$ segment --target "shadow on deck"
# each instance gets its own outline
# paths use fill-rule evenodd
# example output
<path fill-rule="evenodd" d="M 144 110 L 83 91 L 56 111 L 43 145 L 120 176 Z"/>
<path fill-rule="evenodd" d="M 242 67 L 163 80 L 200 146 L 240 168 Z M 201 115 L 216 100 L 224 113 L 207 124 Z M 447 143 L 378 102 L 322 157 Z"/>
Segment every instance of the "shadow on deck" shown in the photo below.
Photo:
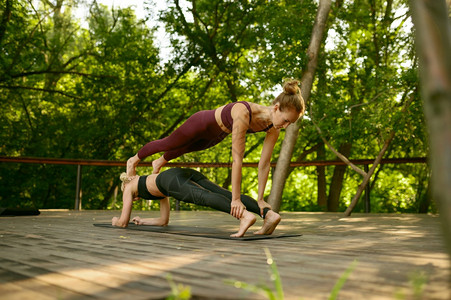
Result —
<path fill-rule="evenodd" d="M 94 227 L 92 223 L 109 222 L 118 211 L 42 211 L 40 216 L 0 218 L 0 299 L 163 299 L 172 293 L 166 275 L 171 275 L 175 283 L 190 287 L 192 299 L 266 299 L 261 295 L 248 292 L 227 282 L 241 281 L 251 284 L 262 284 L 273 288 L 264 248 L 269 249 L 280 273 L 286 299 L 327 299 L 336 282 L 353 261 L 357 259 L 357 265 L 338 295 L 340 299 L 414 299 L 416 290 L 420 289 L 421 299 L 450 299 L 450 264 L 442 239 L 438 216 L 405 214 L 356 214 L 346 219 L 339 213 L 282 213 L 282 220 L 275 233 L 302 233 L 301 237 L 246 241 L 227 240 L 159 233 Z M 171 212 L 171 225 L 213 227 L 232 232 L 237 228 L 237 220 L 221 212 L 202 211 L 198 212 Z M 159 212 L 140 212 L 141 217 L 157 216 Z M 250 230 L 256 229 L 263 223 L 259 220 Z"/>

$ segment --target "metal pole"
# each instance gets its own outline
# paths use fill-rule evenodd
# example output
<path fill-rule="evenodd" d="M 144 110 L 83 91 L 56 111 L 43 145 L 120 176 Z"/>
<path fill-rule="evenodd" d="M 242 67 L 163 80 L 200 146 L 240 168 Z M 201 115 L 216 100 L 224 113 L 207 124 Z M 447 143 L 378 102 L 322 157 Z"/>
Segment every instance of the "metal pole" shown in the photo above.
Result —
<path fill-rule="evenodd" d="M 368 183 L 365 188 L 365 213 L 370 213 L 371 209 L 370 200 L 370 181 L 369 179 Z M 364 166 L 364 170 L 367 174 L 369 172 L 369 168 L 367 164 L 365 164 Z"/>
<path fill-rule="evenodd" d="M 80 206 L 80 202 L 81 186 L 81 170 L 82 166 L 80 165 L 78 165 L 77 168 L 77 174 L 76 189 L 75 202 L 75 206 L 74 208 L 75 210 L 79 210 Z"/>

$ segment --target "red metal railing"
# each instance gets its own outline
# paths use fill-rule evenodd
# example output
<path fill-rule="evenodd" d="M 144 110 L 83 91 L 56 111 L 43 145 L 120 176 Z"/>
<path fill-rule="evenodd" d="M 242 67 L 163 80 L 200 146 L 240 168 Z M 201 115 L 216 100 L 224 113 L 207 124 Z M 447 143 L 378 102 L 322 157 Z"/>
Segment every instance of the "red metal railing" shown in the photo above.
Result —
<path fill-rule="evenodd" d="M 80 205 L 80 195 L 82 175 L 82 166 L 121 166 L 126 167 L 126 161 L 95 160 L 77 159 L 55 158 L 20 157 L 14 157 L 0 156 L 0 162 L 15 163 L 53 164 L 68 165 L 77 165 L 77 177 L 75 203 L 75 210 L 78 210 Z M 164 167 L 191 167 L 214 168 L 230 168 L 232 163 L 215 163 L 183 162 L 177 163 L 167 163 Z M 340 165 L 346 165 L 343 161 L 336 160 L 330 161 L 311 161 L 291 162 L 289 167 L 325 166 Z M 415 157 L 413 158 L 394 158 L 382 159 L 381 164 L 395 164 L 418 163 L 427 163 L 427 157 Z M 356 165 L 364 165 L 365 169 L 367 169 L 369 164 L 373 164 L 374 160 L 370 159 L 359 159 L 355 160 L 349 160 Z M 367 190 L 365 194 L 365 203 L 366 211 L 369 212 L 369 194 Z M 258 163 L 243 162 L 243 167 L 257 167 Z M 140 162 L 139 166 L 152 166 L 151 162 Z M 276 162 L 271 163 L 271 167 L 276 167 Z"/>

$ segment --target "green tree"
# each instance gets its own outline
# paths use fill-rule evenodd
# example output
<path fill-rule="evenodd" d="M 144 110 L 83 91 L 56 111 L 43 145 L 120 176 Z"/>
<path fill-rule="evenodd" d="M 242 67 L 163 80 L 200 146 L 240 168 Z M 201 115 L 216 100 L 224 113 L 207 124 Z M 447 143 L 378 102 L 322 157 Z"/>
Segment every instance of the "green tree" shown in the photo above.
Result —
<path fill-rule="evenodd" d="M 84 2 L 69 0 L 41 1 L 7 0 L 0 3 L 0 97 L 1 155 L 122 160 L 131 156 L 147 142 L 166 136 L 196 111 L 215 108 L 235 100 L 245 100 L 268 105 L 280 91 L 285 78 L 301 78 L 309 69 L 308 51 L 318 3 L 312 0 L 260 1 L 216 1 L 194 0 L 183 3 L 175 0 L 158 16 L 168 32 L 172 48 L 163 63 L 154 41 L 155 28 L 136 17 L 132 8 L 112 9 L 92 1 L 86 20 L 77 20 L 72 13 Z M 336 159 L 316 130 L 313 121 L 320 127 L 326 142 L 353 158 L 375 157 L 392 131 L 396 132 L 384 156 L 389 157 L 424 156 L 427 150 L 421 103 L 418 94 L 417 65 L 408 10 L 405 1 L 371 1 L 355 2 L 333 1 L 314 77 L 311 81 L 311 99 L 297 139 L 293 139 L 293 155 L 279 154 L 282 143 L 276 144 L 273 160 L 293 160 Z M 33 165 L 1 163 L 0 168 L 0 205 L 34 205 L 38 207 L 73 207 L 76 168 L 72 166 Z M 286 183 L 280 191 L 281 210 L 345 210 L 362 178 L 347 167 L 288 168 Z M 425 211 L 434 206 L 427 198 L 429 170 L 423 165 L 382 165 L 375 170 L 371 184 L 374 208 L 383 211 Z M 118 175 L 123 168 L 83 167 L 83 208 L 118 207 L 113 198 L 118 185 Z M 184 155 L 177 161 L 196 162 L 231 162 L 230 138 L 213 148 Z M 245 162 L 259 161 L 263 134 L 248 135 Z M 246 167 L 243 171 L 242 191 L 255 196 L 257 189 L 257 170 Z M 225 168 L 201 170 L 211 179 L 226 187 L 230 186 L 230 172 Z M 406 101 L 412 101 L 407 112 L 400 111 Z M 308 90 L 308 83 L 304 80 L 302 88 Z M 272 188 L 269 181 L 266 193 Z"/>
<path fill-rule="evenodd" d="M 351 158 L 360 158 L 375 157 L 391 130 L 396 130 L 395 141 L 390 144 L 388 155 L 397 157 L 424 156 L 428 148 L 422 141 L 424 134 L 422 118 L 422 112 L 416 90 L 418 80 L 415 74 L 416 62 L 411 33 L 408 26 L 409 17 L 405 2 L 381 2 L 377 1 L 344 3 L 337 1 L 331 12 L 330 22 L 324 55 L 320 56 L 316 79 L 314 84 L 309 108 L 293 154 L 294 157 L 305 158 L 309 149 L 317 149 L 316 157 L 323 159 L 334 159 L 333 153 L 328 151 L 324 154 L 321 140 L 315 131 L 308 128 L 313 126 L 309 119 L 317 120 L 327 140 L 344 155 Z M 342 194 L 345 181 L 349 179 L 346 166 L 318 168 L 317 205 L 332 211 L 342 210 L 347 197 Z M 415 97 L 408 111 L 402 112 L 400 108 L 411 93 Z M 330 187 L 327 194 L 327 181 Z M 406 153 L 407 149 L 414 150 Z"/>
<path fill-rule="evenodd" d="M 2 57 L 3 71 L 1 75 L 3 102 L 9 104 L 2 107 L 2 124 L 8 131 L 2 131 L 4 143 L 1 150 L 3 155 L 74 158 L 117 159 L 128 149 L 123 137 L 135 126 L 144 132 L 146 128 L 135 123 L 140 119 L 153 115 L 151 109 L 141 110 L 142 106 L 153 107 L 149 102 L 156 101 L 158 91 L 152 86 L 164 77 L 158 74 L 158 51 L 153 45 L 152 31 L 147 28 L 142 21 L 138 21 L 131 9 L 118 10 L 112 13 L 105 7 L 94 5 L 91 10 L 93 14 L 89 29 L 84 29 L 72 16 L 70 8 L 76 3 L 58 1 L 54 4 L 45 1 L 38 9 L 28 2 L 17 3 L 17 12 L 12 8 L 11 18 L 4 33 L 2 48 L 7 55 Z M 63 171 L 60 166 L 5 166 L 2 172 L 2 202 L 16 197 L 18 203 L 30 201 L 37 207 L 72 207 L 74 172 Z M 104 207 L 105 186 L 111 185 L 112 173 L 116 177 L 117 170 L 96 169 L 84 175 L 84 196 L 91 200 L 86 208 Z M 6 173 L 21 174 L 23 184 L 19 187 Z"/>

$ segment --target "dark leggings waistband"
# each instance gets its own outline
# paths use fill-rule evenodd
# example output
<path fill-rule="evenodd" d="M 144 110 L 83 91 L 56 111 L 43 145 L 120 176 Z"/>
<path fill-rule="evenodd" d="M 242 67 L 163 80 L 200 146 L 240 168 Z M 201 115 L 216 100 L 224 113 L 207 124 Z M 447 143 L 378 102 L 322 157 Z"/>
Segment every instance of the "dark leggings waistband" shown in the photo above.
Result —
<path fill-rule="evenodd" d="M 148 200 L 160 200 L 165 198 L 152 195 L 148 190 L 147 188 L 146 181 L 148 176 L 140 176 L 138 180 L 138 197 Z"/>

